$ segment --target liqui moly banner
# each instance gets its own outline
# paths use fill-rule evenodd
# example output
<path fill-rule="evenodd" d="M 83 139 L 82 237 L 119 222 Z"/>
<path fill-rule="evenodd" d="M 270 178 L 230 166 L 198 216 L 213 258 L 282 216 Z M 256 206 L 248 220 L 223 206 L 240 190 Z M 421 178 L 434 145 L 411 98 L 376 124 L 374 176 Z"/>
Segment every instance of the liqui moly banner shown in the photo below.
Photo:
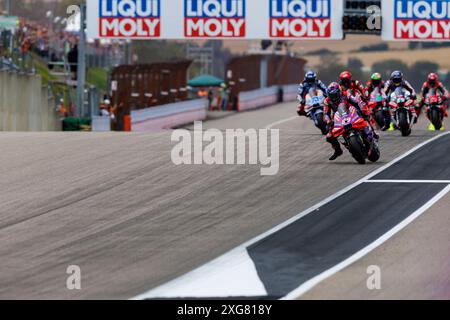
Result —
<path fill-rule="evenodd" d="M 165 39 L 281 39 L 342 39 L 343 0 L 88 0 L 88 37 L 96 39 L 102 38 Z"/>
<path fill-rule="evenodd" d="M 245 0 L 216 1 L 206 0 L 185 0 L 184 13 L 184 36 L 187 38 L 211 37 L 236 38 L 244 38 L 246 34 Z"/>
<path fill-rule="evenodd" d="M 331 0 L 305 1 L 307 0 L 270 0 L 270 37 L 281 38 L 330 38 L 332 21 L 331 12 Z"/>
<path fill-rule="evenodd" d="M 384 0 L 382 4 L 383 28 L 383 40 L 426 41 L 450 41 L 450 0 Z"/>
<path fill-rule="evenodd" d="M 88 0 L 88 29 L 89 35 L 93 38 L 140 38 L 144 39 L 153 38 L 159 38 L 161 34 L 161 19 L 160 2 L 165 0 Z"/>

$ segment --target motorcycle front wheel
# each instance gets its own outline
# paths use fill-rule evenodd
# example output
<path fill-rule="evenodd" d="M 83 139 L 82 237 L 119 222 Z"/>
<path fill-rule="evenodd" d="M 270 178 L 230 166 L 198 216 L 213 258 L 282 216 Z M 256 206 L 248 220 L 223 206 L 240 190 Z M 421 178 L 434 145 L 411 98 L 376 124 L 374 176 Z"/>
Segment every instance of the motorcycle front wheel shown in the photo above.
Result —
<path fill-rule="evenodd" d="M 411 134 L 411 130 L 410 125 L 408 121 L 408 115 L 405 110 L 401 110 L 398 114 L 398 126 L 401 132 L 404 137 L 408 136 Z"/>

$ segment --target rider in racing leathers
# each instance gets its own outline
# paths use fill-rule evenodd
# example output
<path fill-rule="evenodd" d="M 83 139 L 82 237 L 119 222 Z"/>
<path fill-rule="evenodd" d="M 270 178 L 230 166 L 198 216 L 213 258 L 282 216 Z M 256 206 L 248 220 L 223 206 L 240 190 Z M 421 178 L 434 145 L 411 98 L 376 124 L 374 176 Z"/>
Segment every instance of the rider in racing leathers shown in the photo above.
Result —
<path fill-rule="evenodd" d="M 356 98 L 361 98 L 363 102 L 367 102 L 368 100 L 366 90 L 363 84 L 359 81 L 358 80 L 354 80 L 352 75 L 349 71 L 345 71 L 340 74 L 340 85 L 343 91 L 344 91 L 348 94 Z"/>
<path fill-rule="evenodd" d="M 388 99 L 390 99 L 390 94 L 394 92 L 398 87 L 401 87 L 405 89 L 411 94 L 411 98 L 416 101 L 417 97 L 417 96 L 416 92 L 412 86 L 408 81 L 404 79 L 403 73 L 399 71 L 394 71 L 391 76 L 390 80 L 388 80 L 385 84 L 384 91 Z"/>
<path fill-rule="evenodd" d="M 440 92 L 444 103 L 446 102 L 449 97 L 449 94 L 447 90 L 443 84 L 439 80 L 439 76 L 435 73 L 430 73 L 427 78 L 427 81 L 423 84 L 421 92 L 421 96 L 422 98 L 417 111 L 416 109 L 417 115 L 418 116 L 419 116 L 423 107 L 425 103 L 425 99 L 427 95 L 431 89 L 435 89 Z M 448 117 L 448 113 L 446 111 L 444 116 Z"/>
<path fill-rule="evenodd" d="M 385 84 L 380 73 L 374 73 L 373 75 L 372 73 L 371 79 L 367 82 L 366 87 L 366 95 L 369 97 L 376 88 L 380 89 L 380 91 L 383 91 Z"/>
<path fill-rule="evenodd" d="M 327 90 L 328 96 L 324 102 L 325 108 L 325 119 L 330 127 L 329 132 L 327 135 L 327 140 L 332 146 L 334 150 L 334 154 L 330 157 L 329 161 L 334 161 L 344 153 L 337 138 L 332 135 L 334 115 L 340 105 L 344 104 L 348 106 L 353 106 L 361 111 L 364 107 L 362 101 L 350 95 L 345 95 L 343 91 L 338 83 L 331 83 Z M 369 139 L 378 138 L 378 134 L 377 136 L 370 126 L 366 126 L 365 133 Z"/>
<path fill-rule="evenodd" d="M 415 101 L 417 99 L 417 95 L 416 92 L 412 86 L 408 81 L 404 79 L 404 74 L 400 71 L 395 71 L 391 74 L 391 78 L 385 84 L 384 91 L 386 95 L 388 102 L 389 102 L 391 97 L 390 96 L 396 89 L 400 87 L 403 88 L 409 92 L 411 96 L 411 99 Z M 392 121 L 388 121 L 390 122 L 386 124 L 386 127 L 382 129 L 384 131 L 386 130 L 388 125 L 390 126 Z M 417 118 L 416 116 L 414 122 L 417 122 Z"/>
<path fill-rule="evenodd" d="M 306 96 L 312 88 L 320 89 L 325 97 L 327 96 L 327 88 L 325 84 L 320 80 L 318 80 L 316 72 L 310 71 L 306 73 L 304 81 L 299 85 L 298 92 L 298 100 L 299 104 L 297 112 L 299 116 L 307 116 L 304 110 L 305 106 L 305 100 Z"/>
<path fill-rule="evenodd" d="M 374 90 L 378 88 L 380 93 L 384 94 L 384 90 L 385 84 L 380 73 L 376 73 L 372 74 L 371 78 L 367 83 L 366 90 L 366 94 L 369 99 L 371 95 L 374 91 Z M 385 125 L 381 130 L 385 131 L 388 129 L 391 122 L 391 117 L 389 108 L 387 104 L 386 102 L 386 104 L 383 108 L 383 115 L 384 117 Z"/>

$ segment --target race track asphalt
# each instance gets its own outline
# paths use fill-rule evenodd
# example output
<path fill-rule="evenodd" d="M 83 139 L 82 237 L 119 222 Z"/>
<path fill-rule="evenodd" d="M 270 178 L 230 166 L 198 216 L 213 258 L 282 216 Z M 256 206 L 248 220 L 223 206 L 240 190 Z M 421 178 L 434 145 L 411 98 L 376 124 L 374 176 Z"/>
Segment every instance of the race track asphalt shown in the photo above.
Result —
<path fill-rule="evenodd" d="M 171 132 L 155 134 L 89 133 L 1 133 L 0 198 L 0 299 L 128 299 L 177 277 L 205 263 L 295 215 L 354 182 L 436 134 L 426 130 L 423 120 L 409 138 L 401 138 L 397 132 L 381 134 L 382 159 L 378 164 L 356 165 L 348 154 L 332 164 L 328 160 L 331 150 L 308 120 L 298 118 L 279 124 L 280 132 L 280 170 L 277 176 L 261 177 L 259 165 L 209 166 L 205 165 L 175 166 L 170 157 L 173 144 L 170 140 Z M 205 128 L 263 128 L 272 123 L 295 116 L 295 104 L 285 104 L 235 115 L 205 123 Z M 77 265 L 81 267 L 82 290 L 69 291 L 66 287 L 68 265 Z M 448 224 L 448 217 L 441 214 L 436 224 Z M 410 226 L 424 222 L 422 217 Z"/>

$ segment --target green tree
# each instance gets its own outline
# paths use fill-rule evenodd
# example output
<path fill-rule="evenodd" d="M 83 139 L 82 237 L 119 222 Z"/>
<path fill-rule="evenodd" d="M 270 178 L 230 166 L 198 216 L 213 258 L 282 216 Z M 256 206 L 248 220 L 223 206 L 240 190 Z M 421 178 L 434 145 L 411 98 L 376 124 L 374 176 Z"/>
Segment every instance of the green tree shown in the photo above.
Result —
<path fill-rule="evenodd" d="M 160 40 L 155 40 L 151 41 L 134 41 L 132 44 L 132 52 L 138 56 L 138 63 L 147 63 L 166 62 L 170 62 L 176 60 L 181 60 L 186 58 L 185 49 L 184 44 L 179 42 Z"/>
<path fill-rule="evenodd" d="M 214 59 L 213 63 L 212 74 L 217 77 L 224 78 L 226 73 L 225 69 L 228 62 L 232 56 L 230 50 L 223 47 L 223 40 L 207 40 L 203 45 L 204 49 L 209 47 L 213 49 L 213 59 Z"/>
<path fill-rule="evenodd" d="M 360 59 L 356 58 L 349 58 L 348 63 L 348 68 L 351 72 L 353 76 L 353 78 L 360 81 L 365 85 L 366 81 L 370 78 L 370 73 L 363 70 L 364 66 L 363 62 Z"/>
<path fill-rule="evenodd" d="M 392 72 L 398 70 L 402 71 L 406 76 L 408 76 L 410 72 L 409 73 L 409 68 L 407 64 L 400 60 L 396 59 L 389 59 L 391 60 L 387 60 L 375 63 L 372 67 L 372 72 L 379 72 L 385 79 L 389 79 Z"/>
<path fill-rule="evenodd" d="M 443 83 L 446 87 L 448 90 L 450 87 L 450 70 L 445 77 L 446 78 L 442 80 L 444 80 Z"/>
<path fill-rule="evenodd" d="M 429 61 L 418 61 L 410 67 L 410 71 L 411 77 L 409 80 L 414 87 L 418 89 L 420 89 L 423 83 L 426 79 L 429 73 L 433 72 L 437 73 L 439 68 L 439 64 Z"/>
<path fill-rule="evenodd" d="M 320 60 L 320 65 L 317 70 L 318 75 L 321 80 L 326 84 L 340 80 L 339 79 L 339 75 L 342 71 L 346 69 L 346 66 L 336 61 L 335 56 L 331 55 L 323 55 Z"/>
<path fill-rule="evenodd" d="M 369 76 L 367 73 L 363 71 L 363 64 L 361 60 L 354 58 L 349 59 L 347 65 L 337 62 L 334 55 L 322 55 L 320 61 L 320 65 L 317 70 L 319 78 L 326 84 L 333 82 L 339 81 L 339 76 L 343 71 L 347 70 L 351 72 L 354 79 L 359 80 L 365 83 L 365 79 Z"/>

